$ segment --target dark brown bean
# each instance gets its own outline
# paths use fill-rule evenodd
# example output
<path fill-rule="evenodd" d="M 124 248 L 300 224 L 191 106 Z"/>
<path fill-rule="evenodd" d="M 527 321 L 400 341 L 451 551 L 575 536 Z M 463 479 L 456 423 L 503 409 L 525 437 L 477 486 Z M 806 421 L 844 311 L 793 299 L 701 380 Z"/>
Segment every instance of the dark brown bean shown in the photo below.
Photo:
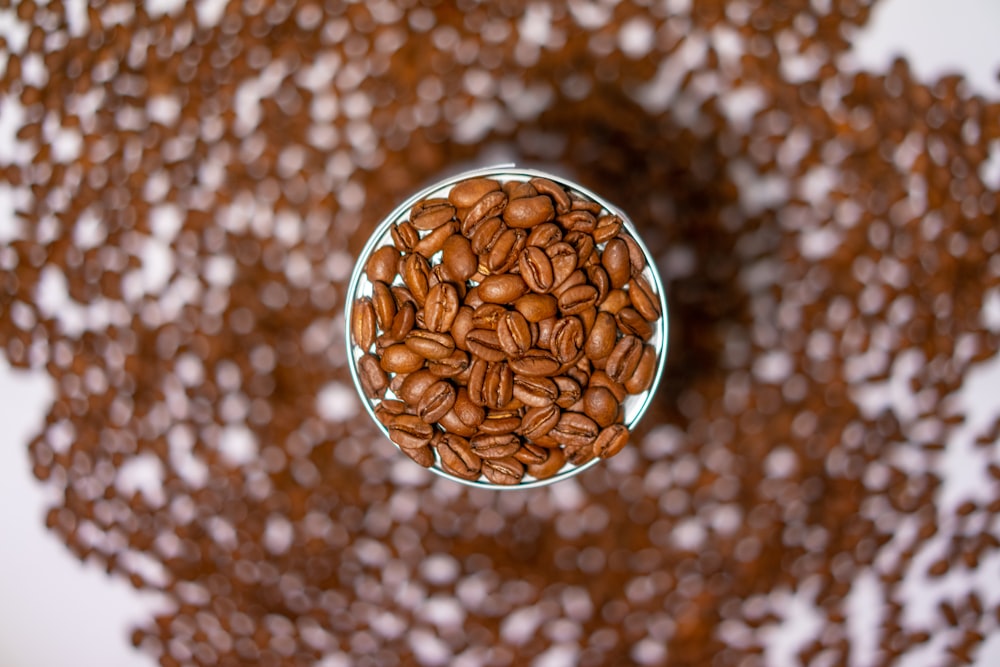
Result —
<path fill-rule="evenodd" d="M 477 255 L 477 270 L 478 268 L 479 257 L 489 254 L 507 228 L 499 218 L 494 217 L 483 221 L 477 226 L 473 234 L 469 237 L 471 250 Z"/>
<path fill-rule="evenodd" d="M 559 369 L 561 365 L 559 361 L 549 352 L 536 348 L 532 348 L 525 353 L 521 358 L 509 360 L 509 365 L 514 372 L 521 375 L 534 377 L 543 376 L 549 377 L 555 374 Z"/>
<path fill-rule="evenodd" d="M 513 379 L 513 396 L 517 398 L 528 407 L 541 407 L 549 405 L 555 402 L 559 395 L 559 389 L 551 378 L 543 377 L 532 377 L 515 375 Z"/>
<path fill-rule="evenodd" d="M 393 418 L 406 412 L 407 406 L 403 401 L 396 399 L 382 399 L 373 409 L 378 421 L 388 428 Z"/>
<path fill-rule="evenodd" d="M 599 263 L 586 266 L 584 270 L 588 282 L 596 289 L 598 294 L 596 304 L 599 305 L 605 299 L 612 288 L 609 277 L 603 267 Z"/>
<path fill-rule="evenodd" d="M 399 251 L 406 252 L 411 252 L 414 246 L 420 239 L 419 232 L 407 221 L 395 225 L 391 228 L 390 233 L 394 245 Z"/>
<path fill-rule="evenodd" d="M 479 478 L 481 470 L 481 461 L 477 455 L 472 452 L 469 442 L 465 438 L 449 433 L 445 433 L 437 439 L 435 444 L 443 469 L 463 479 L 474 480 Z"/>
<path fill-rule="evenodd" d="M 568 289 L 561 293 L 558 297 L 559 310 L 565 315 L 573 315 L 594 306 L 597 300 L 597 291 L 593 286 L 583 284 L 575 286 Z"/>
<path fill-rule="evenodd" d="M 415 415 L 403 414 L 395 417 L 388 426 L 390 440 L 402 448 L 411 449 L 419 448 L 429 444 L 434 434 L 433 427 Z"/>
<path fill-rule="evenodd" d="M 424 199 L 412 207 L 410 213 L 410 221 L 415 229 L 427 231 L 435 229 L 452 220 L 455 215 L 455 207 L 447 199 L 441 198 Z"/>
<path fill-rule="evenodd" d="M 596 454 L 593 443 L 588 444 L 582 444 L 566 445 L 563 449 L 569 463 L 575 466 L 582 466 L 596 458 Z"/>
<path fill-rule="evenodd" d="M 521 277 L 531 291 L 538 293 L 547 293 L 554 287 L 554 275 L 551 261 L 542 248 L 532 246 L 525 249 L 521 254 L 518 263 Z"/>
<path fill-rule="evenodd" d="M 622 309 L 616 314 L 615 318 L 619 328 L 624 334 L 631 334 L 639 337 L 644 341 L 649 341 L 653 334 L 652 324 L 632 307 L 627 307 Z"/>
<path fill-rule="evenodd" d="M 555 214 L 552 201 L 547 195 L 537 195 L 539 196 L 517 199 L 509 202 L 503 212 L 503 220 L 508 226 L 518 228 L 529 228 L 552 220 Z"/>
<path fill-rule="evenodd" d="M 542 407 L 529 408 L 522 418 L 520 431 L 523 436 L 531 441 L 537 442 L 540 437 L 549 433 L 559 421 L 561 413 L 560 409 L 555 405 L 550 405 Z"/>
<path fill-rule="evenodd" d="M 442 263 L 450 280 L 458 282 L 464 282 L 474 275 L 478 267 L 478 258 L 471 248 L 470 241 L 461 235 L 452 235 L 445 242 L 442 249 Z"/>
<path fill-rule="evenodd" d="M 523 229 L 506 229 L 499 237 L 483 263 L 490 272 L 502 274 L 507 272 L 517 264 L 519 257 L 524 249 L 527 236 Z"/>
<path fill-rule="evenodd" d="M 432 467 L 435 461 L 432 448 L 428 445 L 414 448 L 399 447 L 401 451 L 418 464 L 426 468 Z"/>
<path fill-rule="evenodd" d="M 496 330 L 502 317 L 508 312 L 504 306 L 493 303 L 486 303 L 479 306 L 473 311 L 472 324 L 474 329 L 483 329 Z"/>
<path fill-rule="evenodd" d="M 419 307 L 423 306 L 429 290 L 430 268 L 427 259 L 421 255 L 414 253 L 406 255 L 403 261 L 402 274 L 403 280 Z"/>
<path fill-rule="evenodd" d="M 389 384 L 388 377 L 375 356 L 366 353 L 359 360 L 357 364 L 357 368 L 359 379 L 365 394 L 368 398 L 373 399 L 383 396 Z"/>
<path fill-rule="evenodd" d="M 468 306 L 462 306 L 454 319 L 451 328 L 451 333 L 458 349 L 468 351 L 466 340 L 467 333 L 473 328 L 472 321 L 473 313 L 473 309 Z"/>
<path fill-rule="evenodd" d="M 624 308 L 630 307 L 631 303 L 629 296 L 623 289 L 614 289 L 609 292 L 607 296 L 599 306 L 599 310 L 610 313 L 614 315 Z"/>
<path fill-rule="evenodd" d="M 370 297 L 362 297 L 353 303 L 351 318 L 351 325 L 352 341 L 362 350 L 368 352 L 374 343 L 377 333 L 377 328 L 375 311 Z"/>
<path fill-rule="evenodd" d="M 456 378 L 468 368 L 469 364 L 469 357 L 467 353 L 458 349 L 452 351 L 449 355 L 441 359 L 431 360 L 427 364 L 428 371 L 437 377 L 444 378 Z"/>
<path fill-rule="evenodd" d="M 561 449 L 550 449 L 548 457 L 542 463 L 531 463 L 527 464 L 527 473 L 537 479 L 547 479 L 557 474 L 564 466 L 566 462 L 565 455 Z"/>
<path fill-rule="evenodd" d="M 392 373 L 411 373 L 423 367 L 424 363 L 424 358 L 419 354 L 413 351 L 403 344 L 399 343 L 390 346 L 386 348 L 382 355 L 380 363 L 383 370 Z"/>
<path fill-rule="evenodd" d="M 559 226 L 553 223 L 543 223 L 533 228 L 530 232 L 527 239 L 527 246 L 532 247 L 539 247 L 544 250 L 553 244 L 562 240 L 563 233 Z"/>
<path fill-rule="evenodd" d="M 446 432 L 467 438 L 477 434 L 477 428 L 468 425 L 461 421 L 453 408 L 439 419 L 438 423 Z"/>
<path fill-rule="evenodd" d="M 583 396 L 583 411 L 601 427 L 606 427 L 615 422 L 619 411 L 619 403 L 609 389 L 602 387 L 588 387 Z"/>
<path fill-rule="evenodd" d="M 472 403 L 478 406 L 485 406 L 486 400 L 484 393 L 484 387 L 487 369 L 488 369 L 488 362 L 481 358 L 474 357 L 471 363 L 467 385 L 468 396 Z"/>
<path fill-rule="evenodd" d="M 571 202 L 570 210 L 586 210 L 595 215 L 599 215 L 603 209 L 601 204 L 586 197 L 572 190 L 568 191 Z"/>
<path fill-rule="evenodd" d="M 554 243 L 545 249 L 546 254 L 551 261 L 553 273 L 553 286 L 557 287 L 571 275 L 576 270 L 578 263 L 578 257 L 573 247 L 569 243 L 561 242 Z"/>
<path fill-rule="evenodd" d="M 589 235 L 592 234 L 596 227 L 597 221 L 594 215 L 588 211 L 580 210 L 576 210 L 559 215 L 556 219 L 560 226 L 568 232 L 581 232 Z"/>
<path fill-rule="evenodd" d="M 619 236 L 626 244 L 628 251 L 630 266 L 630 273 L 633 275 L 640 275 L 646 266 L 645 255 L 635 239 L 625 232 Z"/>
<path fill-rule="evenodd" d="M 631 335 L 626 335 L 617 342 L 607 361 L 606 371 L 609 377 L 618 382 L 622 382 L 635 372 L 643 351 L 643 343 L 638 337 Z"/>
<path fill-rule="evenodd" d="M 494 435 L 502 435 L 514 433 L 520 429 L 521 425 L 521 418 L 514 412 L 507 410 L 492 410 L 487 412 L 487 418 L 481 422 L 478 428 L 479 433 Z"/>
<path fill-rule="evenodd" d="M 550 457 L 550 450 L 530 442 L 524 442 L 513 456 L 525 466 L 537 465 L 545 462 Z"/>
<path fill-rule="evenodd" d="M 599 432 L 598 424 L 584 413 L 566 411 L 562 413 L 557 423 L 548 433 L 554 438 L 568 447 L 578 447 L 592 445 Z"/>
<path fill-rule="evenodd" d="M 439 360 L 448 357 L 454 350 L 454 342 L 450 335 L 443 333 L 438 333 L 418 329 L 410 332 L 403 341 L 406 346 L 426 359 L 431 360 Z"/>
<path fill-rule="evenodd" d="M 585 340 L 583 326 L 580 320 L 572 316 L 568 316 L 557 321 L 553 328 L 550 348 L 561 364 L 568 364 L 573 362 L 580 356 Z"/>
<path fill-rule="evenodd" d="M 653 322 L 659 319 L 661 315 L 660 300 L 646 279 L 640 275 L 636 275 L 629 281 L 627 289 L 632 304 L 636 311 L 649 322 Z"/>
<path fill-rule="evenodd" d="M 429 233 L 422 237 L 420 241 L 414 244 L 413 251 L 428 259 L 440 251 L 441 251 L 446 241 L 457 232 L 457 224 L 452 221 L 441 225 Z"/>
<path fill-rule="evenodd" d="M 500 216 L 504 211 L 507 204 L 507 197 L 502 191 L 496 190 L 483 195 L 467 212 L 462 220 L 461 231 L 464 236 L 470 239 L 480 224 L 486 220 Z"/>
<path fill-rule="evenodd" d="M 521 198 L 537 196 L 539 193 L 530 183 L 526 182 L 509 181 L 502 186 L 502 190 L 507 194 L 509 200 L 519 199 Z"/>
<path fill-rule="evenodd" d="M 467 425 L 475 428 L 479 426 L 485 418 L 485 411 L 482 406 L 477 404 L 471 400 L 468 390 L 464 387 L 458 389 L 453 409 L 460 420 Z"/>
<path fill-rule="evenodd" d="M 593 448 L 595 455 L 605 458 L 609 458 L 621 451 L 627 443 L 629 438 L 629 431 L 624 425 L 616 424 L 607 427 L 603 429 L 594 443 Z"/>
<path fill-rule="evenodd" d="M 375 281 L 372 285 L 372 302 L 376 318 L 376 323 L 379 329 L 386 331 L 390 329 L 393 319 L 396 314 L 396 303 L 391 291 L 385 283 Z"/>
<path fill-rule="evenodd" d="M 556 400 L 556 404 L 560 407 L 567 408 L 582 398 L 582 391 L 581 384 L 574 379 L 567 376 L 557 376 L 552 379 L 560 392 Z"/>
<path fill-rule="evenodd" d="M 577 268 L 581 268 L 597 256 L 595 252 L 596 248 L 593 238 L 589 233 L 578 231 L 569 231 L 564 236 L 563 242 L 570 244 L 573 247 L 577 257 Z"/>
<path fill-rule="evenodd" d="M 438 380 L 427 389 L 417 404 L 416 414 L 424 421 L 430 424 L 437 422 L 445 413 L 452 409 L 456 399 L 456 392 L 454 386 L 446 380 Z"/>
<path fill-rule="evenodd" d="M 500 344 L 497 332 L 492 330 L 484 329 L 474 329 L 466 335 L 466 344 L 469 348 L 469 352 L 475 356 L 489 362 L 499 362 L 505 360 L 507 357 Z"/>
<path fill-rule="evenodd" d="M 604 370 L 595 370 L 590 378 L 589 387 L 604 387 L 610 390 L 617 400 L 621 403 L 626 399 L 628 393 L 623 383 L 618 382 L 609 377 Z"/>
<path fill-rule="evenodd" d="M 566 213 L 570 210 L 571 200 L 569 195 L 563 187 L 549 179 L 540 177 L 531 178 L 529 182 L 539 194 L 546 195 L 552 200 L 556 214 L 562 214 Z"/>
<path fill-rule="evenodd" d="M 651 345 L 647 344 L 644 346 L 642 355 L 634 373 L 629 376 L 624 382 L 625 388 L 629 393 L 636 394 L 640 393 L 649 389 L 654 378 L 657 365 L 657 359 L 655 350 Z"/>
<path fill-rule="evenodd" d="M 513 398 L 513 374 L 508 364 L 502 361 L 496 363 L 492 363 L 488 365 L 484 380 L 483 395 L 486 407 L 498 409 L 506 405 Z"/>
<path fill-rule="evenodd" d="M 616 322 L 613 316 L 606 312 L 597 312 L 595 323 L 585 344 L 585 352 L 589 359 L 596 360 L 606 358 L 612 351 L 617 339 L 617 329 Z"/>
<path fill-rule="evenodd" d="M 521 446 L 521 440 L 512 433 L 505 434 L 483 434 L 475 436 L 469 441 L 474 453 L 482 459 L 496 459 L 514 455 Z"/>
<path fill-rule="evenodd" d="M 394 380 L 402 376 L 403 378 L 398 387 L 394 387 L 393 390 L 405 403 L 411 406 L 416 406 L 429 387 L 440 379 L 428 370 L 421 368 L 404 376 L 398 374 Z"/>
<path fill-rule="evenodd" d="M 631 276 L 631 268 L 628 244 L 621 238 L 616 238 L 607 242 L 602 255 L 602 266 L 606 271 L 611 282 L 612 288 L 623 288 L 628 282 Z"/>
<path fill-rule="evenodd" d="M 617 237 L 621 231 L 623 226 L 622 220 L 618 215 L 602 215 L 598 218 L 596 227 L 592 234 L 596 244 L 606 243 L 612 239 Z"/>
<path fill-rule="evenodd" d="M 459 300 L 456 288 L 451 283 L 440 283 L 428 292 L 424 313 L 424 327 L 433 332 L 447 332 L 452 326 L 459 310 Z"/>
<path fill-rule="evenodd" d="M 406 337 L 416 324 L 416 309 L 412 302 L 406 301 L 397 310 L 388 334 L 389 338 L 394 342 L 400 342 Z"/>
<path fill-rule="evenodd" d="M 528 287 L 520 276 L 509 274 L 489 275 L 479 284 L 479 295 L 486 303 L 508 304 L 512 303 L 528 291 Z"/>
<path fill-rule="evenodd" d="M 511 358 L 520 358 L 531 346 L 531 332 L 528 322 L 522 314 L 516 311 L 504 311 L 502 315 L 497 322 L 496 329 L 499 343 L 504 352 Z"/>
<path fill-rule="evenodd" d="M 378 248 L 371 254 L 365 268 L 365 271 L 370 281 L 380 281 L 390 285 L 396 277 L 400 254 L 396 247 L 390 245 L 386 245 Z"/>
<path fill-rule="evenodd" d="M 449 192 L 448 199 L 456 208 L 468 208 L 473 206 L 487 193 L 500 190 L 501 186 L 499 182 L 495 180 L 486 178 L 473 178 L 458 183 L 453 186 Z"/>
<path fill-rule="evenodd" d="M 531 293 L 523 296 L 514 301 L 514 308 L 523 315 L 528 322 L 540 322 L 545 319 L 554 317 L 558 311 L 558 303 L 555 297 L 550 295 L 546 295 Z"/>
<path fill-rule="evenodd" d="M 482 473 L 488 480 L 494 484 L 503 485 L 514 485 L 519 483 L 523 477 L 524 473 L 524 467 L 517 459 L 512 456 L 495 459 L 484 459 L 482 463 Z"/>

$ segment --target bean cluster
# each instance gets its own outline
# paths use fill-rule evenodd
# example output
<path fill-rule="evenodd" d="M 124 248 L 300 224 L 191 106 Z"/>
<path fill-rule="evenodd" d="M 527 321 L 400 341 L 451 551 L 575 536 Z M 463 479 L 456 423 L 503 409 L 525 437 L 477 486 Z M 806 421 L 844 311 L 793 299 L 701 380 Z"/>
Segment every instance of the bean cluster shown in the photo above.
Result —
<path fill-rule="evenodd" d="M 378 401 L 374 411 L 400 450 L 427 468 L 437 459 L 445 472 L 473 481 L 484 475 L 493 484 L 518 484 L 526 473 L 540 480 L 556 474 L 567 462 L 576 466 L 618 453 L 629 439 L 622 404 L 628 394 L 639 394 L 651 386 L 657 366 L 653 325 L 662 315 L 659 296 L 643 275 L 646 265 L 642 250 L 623 228 L 622 220 L 592 200 L 547 178 L 524 181 L 475 178 L 456 183 L 445 198 L 427 198 L 412 206 L 408 220 L 393 225 L 390 243 L 375 250 L 364 265 L 372 293 L 354 301 L 351 317 L 352 340 L 364 352 L 357 361 L 358 378 L 367 397 Z"/>

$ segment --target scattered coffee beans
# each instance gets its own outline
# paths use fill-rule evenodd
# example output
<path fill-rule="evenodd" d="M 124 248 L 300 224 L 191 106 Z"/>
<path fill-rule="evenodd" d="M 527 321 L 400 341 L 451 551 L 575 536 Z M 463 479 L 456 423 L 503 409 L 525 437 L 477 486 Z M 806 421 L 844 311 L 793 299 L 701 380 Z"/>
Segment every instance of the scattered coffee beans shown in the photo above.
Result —
<path fill-rule="evenodd" d="M 641 394 L 653 384 L 657 354 L 649 342 L 661 313 L 659 296 L 642 274 L 646 260 L 618 217 L 603 210 L 600 205 L 544 177 L 504 183 L 488 178 L 471 178 L 453 186 L 447 198 L 428 198 L 412 206 L 408 218 L 391 229 L 392 244 L 377 248 L 364 263 L 373 294 L 354 301 L 350 332 L 362 354 L 356 364 L 361 385 L 395 444 L 420 465 L 433 466 L 435 452 L 442 468 L 457 477 L 506 485 L 518 484 L 526 473 L 541 479 L 557 474 L 566 462 L 576 465 L 618 453 L 628 441 L 623 402 L 628 394 Z"/>

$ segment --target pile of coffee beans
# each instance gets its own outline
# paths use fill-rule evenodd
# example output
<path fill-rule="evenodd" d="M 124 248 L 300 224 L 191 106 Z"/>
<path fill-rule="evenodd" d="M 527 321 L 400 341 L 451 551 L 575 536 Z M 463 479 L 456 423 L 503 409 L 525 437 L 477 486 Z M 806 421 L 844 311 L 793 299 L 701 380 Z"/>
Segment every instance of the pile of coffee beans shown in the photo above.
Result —
<path fill-rule="evenodd" d="M 656 349 L 649 342 L 662 315 L 660 298 L 643 272 L 648 273 L 643 250 L 623 228 L 622 219 L 593 200 L 544 177 L 503 182 L 479 176 L 456 183 L 445 197 L 426 198 L 413 205 L 407 219 L 392 226 L 390 243 L 374 249 L 363 267 L 372 292 L 354 301 L 351 313 L 351 339 L 363 353 L 357 360 L 357 374 L 366 397 L 378 401 L 374 411 L 396 445 L 417 463 L 430 468 L 438 460 L 442 469 L 462 479 L 510 485 L 519 483 L 526 473 L 539 480 L 553 476 L 568 463 L 577 466 L 618 453 L 628 441 L 623 403 L 629 394 L 640 394 L 651 387 L 658 364 Z"/>

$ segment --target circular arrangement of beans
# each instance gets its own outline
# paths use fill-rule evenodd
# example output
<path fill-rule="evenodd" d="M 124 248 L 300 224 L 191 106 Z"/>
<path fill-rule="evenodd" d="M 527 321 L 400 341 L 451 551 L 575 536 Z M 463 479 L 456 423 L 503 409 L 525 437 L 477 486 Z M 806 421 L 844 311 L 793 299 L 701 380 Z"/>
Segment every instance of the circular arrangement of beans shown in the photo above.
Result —
<path fill-rule="evenodd" d="M 553 477 L 568 464 L 578 466 L 619 453 L 629 439 L 624 406 L 627 397 L 649 391 L 661 364 L 653 341 L 663 309 L 661 296 L 648 279 L 646 254 L 624 227 L 622 219 L 591 198 L 538 175 L 525 181 L 477 177 L 456 182 L 444 196 L 421 199 L 410 208 L 408 218 L 392 224 L 388 240 L 362 260 L 371 293 L 355 298 L 350 309 L 351 340 L 361 354 L 355 356 L 358 383 L 393 442 L 414 461 L 428 468 L 438 462 L 441 470 L 462 480 L 485 478 L 494 485 L 516 485 L 527 475 L 537 480 Z"/>

